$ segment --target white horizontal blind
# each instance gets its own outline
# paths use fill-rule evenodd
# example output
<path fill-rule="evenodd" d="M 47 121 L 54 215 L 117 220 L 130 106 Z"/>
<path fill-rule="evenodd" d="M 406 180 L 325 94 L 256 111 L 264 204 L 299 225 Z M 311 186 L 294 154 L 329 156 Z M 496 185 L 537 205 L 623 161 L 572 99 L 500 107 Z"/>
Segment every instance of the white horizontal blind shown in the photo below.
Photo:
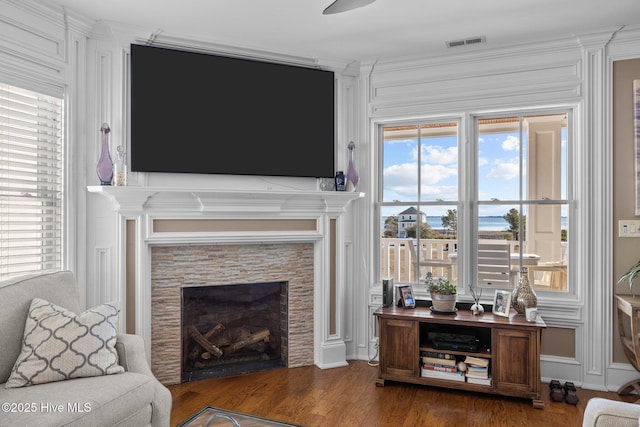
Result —
<path fill-rule="evenodd" d="M 21 274 L 41 272 L 47 270 L 59 270 L 61 266 L 62 150 L 62 99 L 57 98 L 0 83 L 0 279 Z"/>

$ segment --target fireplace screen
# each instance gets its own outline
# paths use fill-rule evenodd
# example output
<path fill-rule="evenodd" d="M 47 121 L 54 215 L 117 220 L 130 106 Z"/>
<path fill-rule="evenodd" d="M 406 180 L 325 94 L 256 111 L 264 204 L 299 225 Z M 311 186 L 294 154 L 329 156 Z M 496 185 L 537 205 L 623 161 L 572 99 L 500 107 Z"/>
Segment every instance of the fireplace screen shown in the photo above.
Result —
<path fill-rule="evenodd" d="M 287 282 L 282 282 L 194 287 L 182 287 L 182 381 L 225 376 L 278 368 L 286 366 L 287 346 Z"/>

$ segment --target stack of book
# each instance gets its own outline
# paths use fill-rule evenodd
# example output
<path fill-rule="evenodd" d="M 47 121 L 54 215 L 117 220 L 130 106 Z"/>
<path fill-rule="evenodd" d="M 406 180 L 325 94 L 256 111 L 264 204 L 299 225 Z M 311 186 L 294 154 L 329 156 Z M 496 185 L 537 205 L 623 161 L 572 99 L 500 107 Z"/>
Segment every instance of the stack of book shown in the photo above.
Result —
<path fill-rule="evenodd" d="M 466 381 L 472 384 L 491 385 L 491 377 L 489 373 L 489 359 L 482 358 L 471 356 L 466 356 L 464 361 L 467 366 L 466 371 Z"/>
<path fill-rule="evenodd" d="M 431 352 L 423 352 L 421 361 L 422 363 L 421 376 L 423 377 L 465 382 L 464 372 L 460 371 L 457 366 L 458 362 L 455 355 L 447 353 Z"/>

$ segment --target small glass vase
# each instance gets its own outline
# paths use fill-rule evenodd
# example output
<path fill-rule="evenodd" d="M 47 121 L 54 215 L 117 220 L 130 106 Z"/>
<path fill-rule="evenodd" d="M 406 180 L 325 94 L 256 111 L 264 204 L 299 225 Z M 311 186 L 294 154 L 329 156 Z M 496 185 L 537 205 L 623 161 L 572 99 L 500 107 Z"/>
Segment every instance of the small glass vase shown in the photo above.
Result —
<path fill-rule="evenodd" d="M 116 147 L 117 157 L 116 161 L 113 166 L 113 186 L 127 186 L 127 174 L 126 155 L 123 147 L 121 146 Z"/>
<path fill-rule="evenodd" d="M 110 126 L 104 122 L 100 130 L 102 135 L 101 148 L 101 154 L 96 169 L 101 185 L 111 185 L 113 176 L 113 164 L 109 150 L 109 139 L 108 135 L 110 132 Z"/>
<path fill-rule="evenodd" d="M 346 177 L 347 181 L 346 190 L 352 192 L 357 191 L 357 187 L 359 182 L 359 176 L 355 168 L 354 157 L 355 144 L 352 140 L 348 145 L 349 153 L 349 160 L 347 172 Z"/>
<path fill-rule="evenodd" d="M 524 270 L 518 284 L 512 293 L 512 306 L 518 314 L 525 314 L 527 308 L 537 307 L 537 297 L 535 291 L 530 287 L 527 271 Z"/>

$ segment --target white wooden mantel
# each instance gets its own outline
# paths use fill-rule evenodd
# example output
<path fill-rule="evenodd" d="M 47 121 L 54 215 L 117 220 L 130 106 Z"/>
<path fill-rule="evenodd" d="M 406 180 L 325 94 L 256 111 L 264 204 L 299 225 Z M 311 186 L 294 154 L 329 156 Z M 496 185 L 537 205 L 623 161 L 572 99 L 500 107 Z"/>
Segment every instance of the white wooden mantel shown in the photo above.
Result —
<path fill-rule="evenodd" d="M 140 187 L 87 186 L 89 192 L 103 195 L 111 200 L 118 212 L 136 212 L 148 210 L 158 211 L 164 208 L 172 211 L 227 212 L 242 215 L 243 212 L 286 213 L 286 211 L 316 213 L 320 212 L 331 213 L 342 213 L 353 200 L 364 197 L 364 193 L 356 192 L 321 191 L 264 191 L 181 188 Z"/>
<path fill-rule="evenodd" d="M 348 206 L 353 201 L 364 197 L 364 193 L 327 191 L 282 191 L 229 190 L 194 188 L 88 186 L 87 190 L 91 193 L 107 198 L 114 211 L 113 232 L 114 261 L 104 269 L 113 268 L 116 272 L 113 280 L 103 280 L 105 288 L 100 290 L 101 299 L 122 301 L 126 305 L 126 220 L 135 220 L 136 262 L 135 332 L 145 339 L 148 359 L 150 354 L 151 326 L 151 247 L 155 245 L 207 244 L 236 244 L 300 242 L 314 243 L 314 363 L 322 369 L 347 365 L 344 330 L 343 296 L 345 291 L 346 266 L 344 265 L 345 237 L 344 221 Z M 153 219 L 284 219 L 288 218 L 316 219 L 316 230 L 224 232 L 187 232 L 153 233 Z M 333 319 L 330 304 L 331 245 L 335 248 L 335 279 L 336 305 Z M 336 220 L 336 242 L 330 245 L 330 220 Z M 329 331 L 332 321 L 336 324 L 335 333 Z M 123 331 L 126 320 L 122 315 L 120 326 Z"/>

